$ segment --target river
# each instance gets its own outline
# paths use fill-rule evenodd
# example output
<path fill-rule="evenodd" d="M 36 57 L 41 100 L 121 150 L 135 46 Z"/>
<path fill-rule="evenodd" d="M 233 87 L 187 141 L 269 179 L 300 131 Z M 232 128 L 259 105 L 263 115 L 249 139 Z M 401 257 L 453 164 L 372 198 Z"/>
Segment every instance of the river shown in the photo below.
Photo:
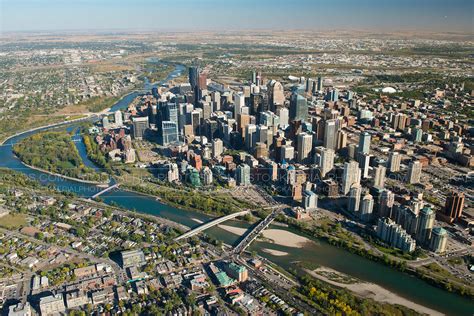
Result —
<path fill-rule="evenodd" d="M 472 315 L 474 311 L 474 302 L 470 300 L 434 287 L 417 278 L 353 254 L 322 241 L 314 241 L 306 244 L 300 248 L 287 247 L 263 241 L 256 241 L 248 249 L 256 252 L 286 269 L 292 268 L 294 261 L 305 261 L 328 267 L 365 281 L 377 284 L 409 300 L 449 315 Z M 200 221 L 206 221 L 212 218 L 200 213 L 183 210 L 163 204 L 151 197 L 121 190 L 114 190 L 102 195 L 102 199 L 109 204 L 113 202 L 122 207 L 144 213 L 163 217 L 190 227 L 198 226 Z M 58 190 L 74 192 L 80 196 L 89 197 L 101 190 L 94 185 L 76 182 L 53 176 L 26 167 L 12 154 L 12 145 L 24 138 L 41 130 L 27 133 L 10 138 L 0 149 L 0 166 L 22 172 L 46 185 L 53 184 Z M 209 235 L 231 245 L 240 237 L 218 227 L 213 227 L 205 232 Z M 122 99 L 111 108 L 114 110 L 124 108 L 138 95 L 134 92 Z M 158 84 L 162 84 L 181 74 L 185 69 L 182 65 L 178 65 L 167 78 Z M 78 143 L 78 150 L 87 166 L 93 166 L 92 162 L 87 158 L 82 144 Z M 227 221 L 225 225 L 243 228 L 248 228 L 249 224 L 238 221 Z M 288 253 L 284 256 L 276 256 L 263 251 L 265 249 L 273 249 Z M 271 228 L 290 230 L 279 226 L 272 226 Z M 67 129 L 72 130 L 73 126 Z"/>

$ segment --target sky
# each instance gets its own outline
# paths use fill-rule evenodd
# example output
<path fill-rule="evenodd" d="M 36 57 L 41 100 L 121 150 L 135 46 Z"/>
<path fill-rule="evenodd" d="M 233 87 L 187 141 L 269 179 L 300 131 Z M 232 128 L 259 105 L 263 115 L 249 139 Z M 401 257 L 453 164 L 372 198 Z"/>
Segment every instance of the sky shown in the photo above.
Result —
<path fill-rule="evenodd" d="M 0 32 L 21 31 L 113 30 L 155 30 L 172 31 L 278 29 L 352 30 L 395 31 L 401 30 L 448 31 L 474 33 L 474 0 L 0 0 Z"/>

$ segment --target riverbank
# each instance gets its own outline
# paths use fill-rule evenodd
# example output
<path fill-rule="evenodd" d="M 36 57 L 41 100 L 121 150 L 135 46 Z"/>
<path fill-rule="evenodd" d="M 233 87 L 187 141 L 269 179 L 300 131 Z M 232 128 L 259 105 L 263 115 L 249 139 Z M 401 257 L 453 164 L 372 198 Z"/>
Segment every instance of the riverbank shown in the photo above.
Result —
<path fill-rule="evenodd" d="M 358 280 L 347 282 L 335 281 L 342 279 L 349 279 L 350 277 L 335 270 L 326 267 L 322 267 L 314 270 L 304 269 L 304 271 L 313 277 L 332 285 L 347 289 L 356 295 L 362 298 L 369 298 L 379 302 L 381 302 L 405 306 L 418 312 L 424 314 L 438 316 L 445 315 L 437 311 L 416 303 L 398 295 L 374 283 L 362 282 Z"/>
<path fill-rule="evenodd" d="M 302 248 L 308 243 L 312 243 L 313 241 L 305 237 L 296 234 L 286 230 L 278 229 L 270 229 L 263 230 L 262 234 L 264 238 L 269 240 L 269 241 L 278 245 L 290 248 Z M 244 235 L 248 229 L 231 226 L 219 224 L 218 227 L 233 234 L 240 236 Z"/>
<path fill-rule="evenodd" d="M 100 186 L 106 185 L 110 182 L 110 178 L 108 182 L 101 182 L 86 180 L 71 177 L 56 173 L 52 172 L 33 166 L 27 164 L 22 161 L 19 157 L 15 155 L 16 158 L 19 159 L 22 164 L 27 167 L 34 170 L 50 175 L 68 180 L 77 182 L 82 183 L 95 185 Z"/>
<path fill-rule="evenodd" d="M 9 136 L 0 142 L 0 146 L 2 146 L 8 141 L 13 138 L 29 133 L 45 129 L 50 129 L 61 126 L 75 123 L 89 120 L 98 114 L 93 114 L 88 116 L 81 118 L 70 120 L 68 120 L 43 126 L 36 127 L 31 129 L 19 132 L 13 135 Z"/>

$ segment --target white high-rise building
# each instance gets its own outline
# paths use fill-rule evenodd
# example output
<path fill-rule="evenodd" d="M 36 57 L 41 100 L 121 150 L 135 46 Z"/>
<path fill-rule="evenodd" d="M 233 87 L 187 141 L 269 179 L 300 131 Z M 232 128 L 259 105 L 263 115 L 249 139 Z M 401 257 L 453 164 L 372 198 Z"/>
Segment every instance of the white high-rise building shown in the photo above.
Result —
<path fill-rule="evenodd" d="M 279 127 L 285 129 L 289 124 L 289 109 L 284 107 L 281 107 L 277 109 L 277 114 L 279 117 Z"/>
<path fill-rule="evenodd" d="M 313 138 L 311 134 L 305 133 L 301 133 L 298 135 L 297 144 L 298 148 L 297 149 L 297 161 L 300 162 L 304 162 L 309 156 L 312 149 L 312 140 Z"/>
<path fill-rule="evenodd" d="M 445 229 L 440 227 L 437 227 L 432 230 L 432 236 L 430 242 L 430 249 L 435 252 L 438 253 L 443 253 L 445 252 L 447 243 L 448 235 L 447 231 Z"/>
<path fill-rule="evenodd" d="M 254 148 L 257 141 L 257 129 L 256 125 L 252 124 L 248 124 L 245 129 L 245 140 L 247 149 L 250 150 Z"/>
<path fill-rule="evenodd" d="M 178 165 L 175 163 L 171 163 L 167 165 L 166 168 L 168 168 L 167 177 L 168 182 L 173 182 L 179 180 L 179 172 Z"/>
<path fill-rule="evenodd" d="M 243 93 L 237 93 L 235 94 L 234 95 L 234 118 L 237 119 L 238 117 L 242 112 L 242 108 L 246 107 L 245 106 L 245 97 Z"/>
<path fill-rule="evenodd" d="M 335 151 L 331 149 L 325 148 L 323 148 L 320 153 L 320 162 L 319 162 L 321 177 L 324 178 L 328 172 L 330 172 L 334 167 Z"/>
<path fill-rule="evenodd" d="M 280 154 L 281 160 L 287 160 L 285 161 L 293 160 L 294 158 L 294 147 L 290 145 L 284 145 L 280 147 Z"/>
<path fill-rule="evenodd" d="M 342 191 L 345 196 L 349 193 L 350 189 L 353 184 L 360 184 L 361 175 L 361 171 L 359 167 L 359 164 L 355 161 L 349 161 L 351 162 L 346 162 L 344 165 L 344 169 L 342 183 Z"/>
<path fill-rule="evenodd" d="M 371 137 L 369 133 L 365 132 L 359 135 L 359 145 L 358 149 L 359 153 L 364 154 L 369 154 L 370 152 Z"/>
<path fill-rule="evenodd" d="M 317 209 L 317 204 L 318 196 L 314 192 L 307 190 L 306 189 L 303 193 L 303 202 L 305 210 L 309 211 L 313 211 Z"/>
<path fill-rule="evenodd" d="M 210 168 L 206 166 L 207 167 L 204 167 L 202 172 L 203 178 L 203 184 L 206 185 L 211 185 L 213 181 L 213 176 L 212 172 Z"/>
<path fill-rule="evenodd" d="M 237 184 L 243 186 L 249 185 L 251 184 L 250 177 L 250 166 L 246 164 L 241 164 L 243 165 L 239 165 L 236 169 L 236 174 L 235 172 Z"/>
<path fill-rule="evenodd" d="M 360 201 L 362 190 L 361 186 L 358 184 L 354 184 L 350 189 L 348 200 L 348 211 L 353 212 L 351 213 L 356 213 L 359 211 L 360 205 Z"/>
<path fill-rule="evenodd" d="M 212 142 L 212 157 L 215 158 L 216 158 L 222 155 L 223 151 L 223 142 L 221 139 L 217 138 L 214 138 Z"/>
<path fill-rule="evenodd" d="M 324 133 L 324 147 L 331 149 L 336 150 L 337 146 L 337 141 L 336 137 L 337 133 L 337 123 L 335 119 L 330 119 L 325 122 Z"/>
<path fill-rule="evenodd" d="M 122 114 L 120 110 L 119 110 L 115 112 L 114 111 L 114 116 L 115 124 L 118 128 L 119 127 L 123 126 L 123 121 Z"/>
<path fill-rule="evenodd" d="M 374 183 L 374 187 L 379 188 L 384 188 L 386 172 L 386 167 L 380 165 L 375 168 Z"/>
<path fill-rule="evenodd" d="M 389 156 L 388 165 L 389 171 L 392 172 L 398 172 L 400 171 L 401 159 L 401 154 L 398 152 L 391 152 Z"/>
<path fill-rule="evenodd" d="M 394 204 L 395 198 L 395 194 L 389 190 L 384 190 L 381 194 L 379 200 L 379 216 L 383 218 L 384 217 L 391 217 L 392 215 L 392 209 Z"/>
<path fill-rule="evenodd" d="M 411 184 L 415 184 L 420 183 L 422 171 L 422 163 L 419 161 L 414 161 L 410 163 L 409 168 L 407 175 L 406 181 Z"/>
<path fill-rule="evenodd" d="M 370 158 L 372 157 L 371 155 L 363 153 L 359 153 L 358 159 L 359 161 L 359 165 L 361 169 L 362 174 L 362 178 L 367 179 L 369 176 Z"/>
<path fill-rule="evenodd" d="M 369 222 L 371 220 L 372 214 L 373 213 L 374 201 L 372 195 L 371 195 L 367 193 L 362 199 L 362 200 L 360 208 L 360 219 L 365 222 Z"/>

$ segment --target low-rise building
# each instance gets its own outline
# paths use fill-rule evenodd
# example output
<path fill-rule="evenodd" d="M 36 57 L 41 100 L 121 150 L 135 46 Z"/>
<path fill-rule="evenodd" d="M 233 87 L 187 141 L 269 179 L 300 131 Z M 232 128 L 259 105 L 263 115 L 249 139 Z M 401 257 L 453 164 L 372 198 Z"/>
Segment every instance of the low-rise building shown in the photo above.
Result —
<path fill-rule="evenodd" d="M 64 302 L 63 295 L 58 293 L 59 294 L 50 295 L 45 297 L 41 297 L 39 305 L 41 313 L 42 316 L 53 315 L 55 315 L 66 312 L 66 308 Z"/>

